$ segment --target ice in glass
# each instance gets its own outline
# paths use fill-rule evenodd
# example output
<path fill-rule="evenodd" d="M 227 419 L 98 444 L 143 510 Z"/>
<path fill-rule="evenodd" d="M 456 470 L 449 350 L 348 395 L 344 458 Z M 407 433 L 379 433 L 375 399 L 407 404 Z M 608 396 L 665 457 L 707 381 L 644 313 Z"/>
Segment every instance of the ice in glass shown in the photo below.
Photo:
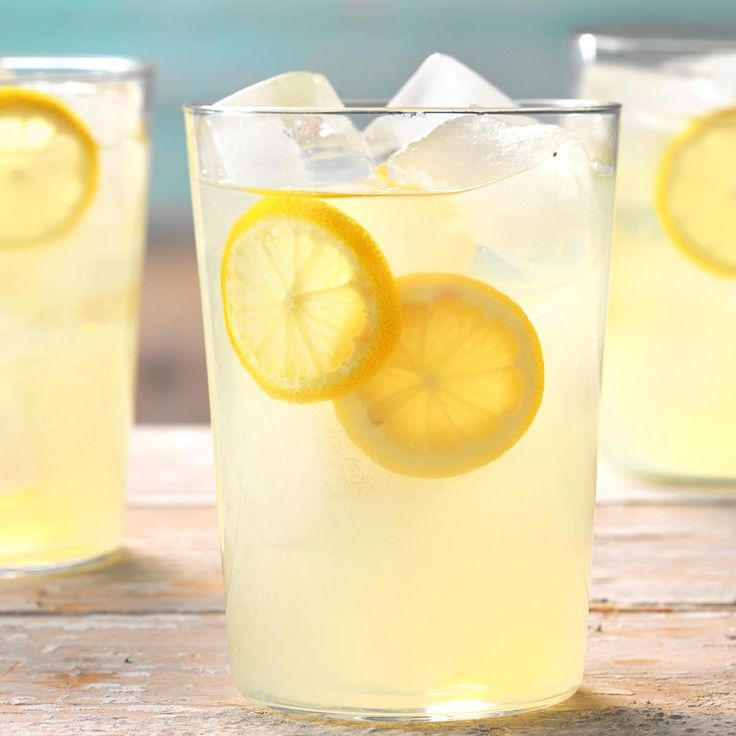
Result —
<path fill-rule="evenodd" d="M 603 389 L 601 444 L 605 458 L 618 468 L 641 475 L 674 480 L 728 481 L 736 478 L 736 336 L 733 319 L 736 307 L 736 41 L 699 37 L 697 29 L 654 29 L 645 27 L 582 33 L 573 40 L 573 58 L 578 71 L 576 89 L 581 95 L 614 99 L 623 103 L 621 149 L 610 304 Z"/>
<path fill-rule="evenodd" d="M 517 105 L 460 63 L 436 54 L 425 63 L 386 109 L 346 108 L 323 77 L 303 72 L 282 75 L 237 93 L 214 106 L 189 106 L 186 115 L 217 467 L 231 666 L 244 695 L 273 707 L 355 718 L 442 720 L 514 712 L 555 703 L 576 691 L 583 669 L 596 457 L 596 424 L 614 173 L 616 106 Z"/>
<path fill-rule="evenodd" d="M 131 414 L 136 335 L 136 313 L 144 231 L 148 150 L 145 115 L 148 69 L 126 58 L 0 58 L 0 575 L 71 565 L 110 553 L 121 544 L 124 464 Z"/>

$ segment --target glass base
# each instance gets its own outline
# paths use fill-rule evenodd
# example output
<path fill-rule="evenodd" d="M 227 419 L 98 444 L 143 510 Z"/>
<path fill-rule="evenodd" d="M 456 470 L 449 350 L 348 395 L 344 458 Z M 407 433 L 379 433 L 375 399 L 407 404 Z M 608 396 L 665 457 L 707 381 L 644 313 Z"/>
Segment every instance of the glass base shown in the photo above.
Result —
<path fill-rule="evenodd" d="M 0 579 L 20 577 L 31 575 L 43 575 L 68 572 L 99 566 L 108 563 L 117 557 L 121 549 L 119 545 L 96 555 L 76 558 L 45 564 L 32 564 L 13 566 L 5 566 L 0 562 Z"/>
<path fill-rule="evenodd" d="M 574 695 L 578 688 L 576 687 L 547 698 L 531 701 L 500 703 L 478 700 L 449 701 L 443 704 L 437 704 L 425 709 L 409 710 L 404 711 L 319 707 L 303 704 L 256 699 L 248 697 L 249 702 L 280 712 L 298 715 L 320 716 L 328 719 L 376 722 L 421 722 L 425 723 L 474 720 L 519 714 L 546 708 L 561 702 Z"/>

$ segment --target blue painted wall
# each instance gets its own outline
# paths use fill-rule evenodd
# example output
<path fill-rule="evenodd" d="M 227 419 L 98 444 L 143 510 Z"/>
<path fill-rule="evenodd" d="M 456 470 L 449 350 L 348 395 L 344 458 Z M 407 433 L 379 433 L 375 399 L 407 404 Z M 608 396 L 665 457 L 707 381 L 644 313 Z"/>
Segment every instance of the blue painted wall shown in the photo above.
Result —
<path fill-rule="evenodd" d="M 153 223 L 187 222 L 188 188 L 180 105 L 187 101 L 211 101 L 249 83 L 283 71 L 304 68 L 325 73 L 345 98 L 385 98 L 396 90 L 421 59 L 434 51 L 444 51 L 458 56 L 514 96 L 564 96 L 566 88 L 565 33 L 575 26 L 606 22 L 736 21 L 735 0 L 474 0 L 3 0 L 0 10 L 0 53 L 101 53 L 138 55 L 156 63 L 158 71 L 155 107 L 153 205 Z"/>

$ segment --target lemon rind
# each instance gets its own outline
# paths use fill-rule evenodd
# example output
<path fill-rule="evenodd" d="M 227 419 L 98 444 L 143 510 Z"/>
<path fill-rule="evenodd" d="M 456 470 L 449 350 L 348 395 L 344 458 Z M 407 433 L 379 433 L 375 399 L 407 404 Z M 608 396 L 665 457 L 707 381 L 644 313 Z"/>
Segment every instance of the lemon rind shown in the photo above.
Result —
<path fill-rule="evenodd" d="M 34 90 L 18 87 L 0 87 L 0 108 L 5 105 L 17 103 L 32 105 L 49 113 L 56 118 L 62 120 L 73 130 L 88 157 L 88 169 L 84 193 L 71 210 L 69 217 L 53 231 L 45 235 L 24 240 L 4 242 L 0 236 L 0 248 L 9 250 L 44 246 L 65 236 L 77 226 L 94 198 L 99 185 L 99 155 L 98 146 L 84 121 L 66 105 L 51 95 Z"/>
<path fill-rule="evenodd" d="M 736 264 L 726 264 L 704 255 L 694 242 L 682 232 L 670 210 L 669 203 L 669 192 L 673 169 L 679 154 L 686 146 L 712 125 L 714 121 L 726 118 L 733 118 L 736 124 L 736 107 L 719 110 L 691 121 L 688 127 L 679 133 L 671 140 L 662 156 L 655 180 L 654 202 L 656 211 L 663 229 L 668 238 L 689 261 L 695 263 L 713 274 L 723 277 L 732 278 L 736 277 Z"/>

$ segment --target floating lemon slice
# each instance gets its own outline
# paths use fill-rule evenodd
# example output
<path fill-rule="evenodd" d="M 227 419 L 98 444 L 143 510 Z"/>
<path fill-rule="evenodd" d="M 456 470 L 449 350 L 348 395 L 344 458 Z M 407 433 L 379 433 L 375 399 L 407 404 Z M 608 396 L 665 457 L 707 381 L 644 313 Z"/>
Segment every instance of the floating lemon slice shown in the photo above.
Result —
<path fill-rule="evenodd" d="M 334 207 L 321 201 L 295 196 L 271 196 L 258 202 L 236 221 L 231 230 L 224 251 L 221 274 L 225 321 L 232 344 L 244 366 L 267 393 L 274 397 L 296 402 L 308 402 L 334 398 L 348 391 L 373 374 L 395 346 L 400 330 L 400 310 L 398 293 L 387 262 L 369 234 L 358 223 Z"/>
<path fill-rule="evenodd" d="M 688 128 L 671 142 L 663 157 L 658 174 L 655 198 L 657 211 L 667 235 L 683 252 L 702 266 L 723 275 L 736 276 L 736 108 L 730 108 L 693 121 Z"/>
<path fill-rule="evenodd" d="M 539 407 L 543 391 L 544 373 L 542 355 L 536 331 L 520 307 L 513 300 L 482 282 L 453 274 L 417 274 L 398 279 L 402 302 L 403 328 L 397 348 L 375 375 L 351 393 L 334 402 L 337 416 L 351 439 L 375 461 L 390 470 L 415 477 L 443 477 L 461 474 L 483 466 L 512 447 L 528 429 Z"/>
<path fill-rule="evenodd" d="M 40 244 L 59 237 L 75 225 L 91 200 L 97 185 L 98 158 L 97 147 L 88 129 L 65 105 L 49 95 L 21 88 L 0 87 L 0 247 L 14 247 Z"/>

